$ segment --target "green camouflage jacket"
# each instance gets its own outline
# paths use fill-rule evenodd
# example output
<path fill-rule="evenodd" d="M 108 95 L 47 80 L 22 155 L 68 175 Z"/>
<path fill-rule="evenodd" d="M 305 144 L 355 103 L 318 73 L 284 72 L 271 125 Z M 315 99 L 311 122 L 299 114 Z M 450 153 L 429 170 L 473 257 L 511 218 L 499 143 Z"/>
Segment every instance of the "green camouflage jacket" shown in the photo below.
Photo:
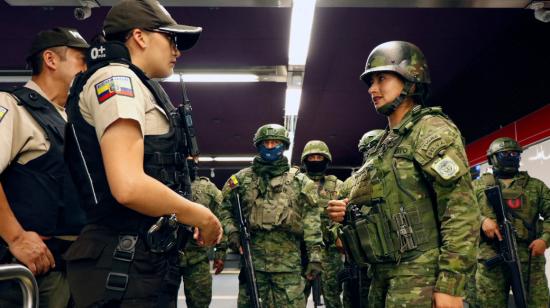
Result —
<path fill-rule="evenodd" d="M 218 212 L 222 201 L 222 192 L 206 177 L 198 177 L 192 183 L 192 197 L 193 201 L 208 207 L 214 214 L 218 216 Z M 180 263 L 192 265 L 200 262 L 208 258 L 208 248 L 199 246 L 195 240 L 190 240 L 180 256 Z M 227 248 L 227 238 L 225 235 L 221 242 L 214 248 L 215 252 L 215 259 L 225 259 L 225 255 Z"/>
<path fill-rule="evenodd" d="M 323 235 L 323 239 L 326 245 L 334 245 L 335 238 L 332 234 L 329 229 L 332 225 L 330 220 L 326 211 L 328 204 L 330 200 L 338 198 L 343 182 L 333 175 L 313 176 L 307 175 L 315 184 L 317 188 L 318 200 L 317 204 L 321 211 L 321 226 Z"/>
<path fill-rule="evenodd" d="M 239 233 L 238 223 L 234 215 L 234 207 L 236 203 L 235 194 L 239 195 L 244 214 L 248 218 L 251 237 L 251 248 L 254 266 L 257 271 L 272 272 L 301 272 L 301 258 L 300 241 L 304 241 L 310 262 L 320 262 L 321 258 L 322 239 L 320 217 L 320 212 L 317 206 L 317 196 L 315 184 L 302 173 L 295 168 L 291 168 L 288 172 L 270 179 L 265 191 L 261 191 L 259 177 L 249 168 L 244 168 L 229 179 L 222 190 L 224 198 L 221 207 L 220 216 L 225 232 L 230 239 L 234 233 Z"/>
<path fill-rule="evenodd" d="M 539 238 L 545 241 L 548 248 L 550 244 L 550 189 L 541 181 L 535 178 L 530 177 L 527 172 L 520 172 L 513 179 L 507 188 L 501 179 L 499 181 L 504 201 L 508 208 L 510 215 L 508 215 L 517 233 L 518 254 L 522 262 L 527 262 L 529 254 L 528 247 L 533 240 Z M 490 218 L 496 221 L 496 217 L 491 207 L 488 203 L 485 193 L 485 189 L 496 184 L 495 178 L 491 173 L 486 173 L 473 182 L 474 186 L 474 190 L 481 212 L 481 222 L 486 218 Z M 482 236 L 478 255 L 478 259 L 485 260 L 495 256 L 497 252 L 497 243 Z"/>
<path fill-rule="evenodd" d="M 378 235 L 390 251 L 388 262 L 397 262 L 413 258 L 435 247 L 439 247 L 439 255 L 437 265 L 439 272 L 435 287 L 436 291 L 462 297 L 468 273 L 472 271 L 476 263 L 477 248 L 479 239 L 480 215 L 473 193 L 464 146 L 459 130 L 438 107 L 426 108 L 415 106 L 403 119 L 399 125 L 388 132 L 380 143 L 369 151 L 367 161 L 357 173 L 357 177 L 350 194 L 350 204 L 362 205 L 361 212 L 365 215 L 375 217 L 386 229 L 378 231 Z M 396 221 L 406 215 L 418 248 L 408 245 L 404 248 Z"/>

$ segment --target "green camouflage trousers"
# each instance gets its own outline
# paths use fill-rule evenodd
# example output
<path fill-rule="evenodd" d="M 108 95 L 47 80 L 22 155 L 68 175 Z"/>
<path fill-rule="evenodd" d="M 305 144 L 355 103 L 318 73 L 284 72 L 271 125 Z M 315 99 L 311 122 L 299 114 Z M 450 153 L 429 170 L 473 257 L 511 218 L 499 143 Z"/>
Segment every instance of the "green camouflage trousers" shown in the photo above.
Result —
<path fill-rule="evenodd" d="M 181 272 L 184 285 L 184 292 L 185 294 L 187 307 L 192 308 L 207 308 L 210 304 L 212 296 L 212 278 L 208 259 L 204 258 L 201 262 L 190 265 L 189 264 L 184 267 Z"/>
<path fill-rule="evenodd" d="M 321 278 L 322 291 L 325 307 L 330 308 L 342 308 L 342 302 L 340 296 L 342 292 L 342 287 L 337 278 L 338 274 L 343 268 L 343 263 L 342 256 L 336 248 L 334 244 L 326 247 L 323 255 L 322 264 L 323 271 Z"/>
<path fill-rule="evenodd" d="M 489 269 L 481 263 L 478 263 L 476 275 L 476 300 L 479 307 L 487 308 L 494 307 L 507 307 L 510 290 L 510 276 L 506 266 L 501 264 Z M 531 266 L 530 275 L 529 290 L 526 290 L 527 293 L 528 307 L 545 308 L 549 308 L 549 292 L 547 279 L 545 273 L 545 256 L 533 257 Z M 522 262 L 521 264 L 525 287 L 527 288 L 528 262 Z"/>
<path fill-rule="evenodd" d="M 368 298 L 368 307 L 377 308 L 388 307 L 386 308 L 399 307 L 424 307 L 428 308 L 432 307 L 432 297 L 437 275 L 437 259 L 439 254 L 438 249 L 433 249 L 426 252 L 412 261 L 402 262 L 399 265 L 395 264 L 376 264 L 372 266 L 372 270 L 373 276 Z"/>
<path fill-rule="evenodd" d="M 292 272 L 272 273 L 256 271 L 257 286 L 263 308 L 305 308 L 304 287 L 304 279 L 299 272 Z M 244 273 L 244 269 L 242 269 L 239 278 L 238 308 L 250 308 L 248 287 Z"/>
<path fill-rule="evenodd" d="M 44 275 L 36 277 L 37 282 L 39 289 L 39 307 L 52 308 L 66 308 L 69 302 L 70 296 L 69 285 L 64 272 L 54 271 Z M 23 296 L 19 284 L 13 280 L 0 282 L 0 307 L 5 308 L 18 308 L 22 307 Z"/>

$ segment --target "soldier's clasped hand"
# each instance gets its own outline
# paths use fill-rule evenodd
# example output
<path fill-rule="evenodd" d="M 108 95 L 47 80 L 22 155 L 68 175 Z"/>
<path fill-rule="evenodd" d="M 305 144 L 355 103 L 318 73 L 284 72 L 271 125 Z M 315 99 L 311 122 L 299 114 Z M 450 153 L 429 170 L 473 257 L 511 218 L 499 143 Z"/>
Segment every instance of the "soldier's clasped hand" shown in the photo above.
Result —
<path fill-rule="evenodd" d="M 344 219 L 346 211 L 347 204 L 348 204 L 350 199 L 346 198 L 342 200 L 333 200 L 329 201 L 327 209 L 327 212 L 330 219 L 335 222 L 342 222 Z"/>

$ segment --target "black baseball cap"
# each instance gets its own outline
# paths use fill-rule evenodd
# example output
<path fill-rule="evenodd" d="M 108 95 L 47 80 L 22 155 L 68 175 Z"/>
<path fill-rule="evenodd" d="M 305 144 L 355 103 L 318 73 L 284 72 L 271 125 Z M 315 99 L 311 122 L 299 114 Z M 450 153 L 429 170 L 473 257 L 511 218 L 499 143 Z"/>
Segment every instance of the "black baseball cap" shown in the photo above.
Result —
<path fill-rule="evenodd" d="M 193 26 L 179 24 L 173 19 L 165 8 L 156 0 L 122 0 L 111 8 L 106 17 L 103 26 L 103 31 L 107 38 L 113 35 L 124 33 L 136 28 L 147 30 L 158 30 L 174 34 L 176 36 L 177 48 L 180 50 L 187 50 L 194 46 L 202 32 L 202 28 Z"/>
<path fill-rule="evenodd" d="M 30 49 L 28 53 L 27 60 L 37 53 L 42 51 L 48 48 L 61 46 L 65 46 L 75 48 L 79 48 L 83 49 L 89 47 L 89 45 L 76 29 L 60 27 L 56 27 L 51 29 L 45 30 L 38 33 L 34 38 L 31 45 Z"/>

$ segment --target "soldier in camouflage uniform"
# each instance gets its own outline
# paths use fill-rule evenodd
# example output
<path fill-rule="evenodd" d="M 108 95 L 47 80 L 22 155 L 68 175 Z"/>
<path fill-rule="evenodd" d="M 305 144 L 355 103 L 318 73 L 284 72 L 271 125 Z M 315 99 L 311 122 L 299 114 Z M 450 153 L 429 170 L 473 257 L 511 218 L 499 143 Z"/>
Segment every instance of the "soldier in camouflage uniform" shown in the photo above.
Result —
<path fill-rule="evenodd" d="M 236 195 L 238 194 L 245 215 L 248 219 L 251 236 L 251 249 L 259 293 L 263 307 L 305 307 L 304 288 L 304 280 L 302 274 L 300 243 L 304 240 L 309 262 L 305 276 L 311 281 L 321 270 L 321 256 L 323 247 L 320 218 L 320 211 L 317 205 L 317 194 L 315 184 L 296 168 L 290 168 L 287 158 L 283 156 L 283 151 L 289 147 L 288 131 L 282 126 L 277 124 L 267 124 L 259 128 L 254 137 L 253 141 L 259 153 L 254 159 L 251 167 L 243 169 L 231 176 L 222 190 L 224 197 L 220 213 L 220 218 L 228 235 L 230 247 L 239 251 L 240 243 L 238 226 L 233 210 L 236 203 Z M 250 307 L 248 291 L 244 273 L 242 270 L 239 279 L 239 290 L 238 307 Z"/>
<path fill-rule="evenodd" d="M 367 161 L 367 156 L 368 150 L 375 146 L 378 142 L 384 133 L 384 130 L 380 129 L 375 129 L 367 132 L 362 136 L 359 142 L 358 147 L 358 151 L 362 154 L 363 158 L 362 165 Z M 349 195 L 353 186 L 355 173 L 349 177 L 345 180 L 340 190 L 340 198 L 344 198 L 349 197 Z"/>
<path fill-rule="evenodd" d="M 180 251 L 179 261 L 181 268 L 181 273 L 183 281 L 187 307 L 194 308 L 209 307 L 212 296 L 212 277 L 210 273 L 210 268 L 208 256 L 208 248 L 198 245 L 195 240 L 190 240 L 187 244 L 184 250 Z M 197 159 L 187 159 L 192 183 L 192 195 L 193 201 L 206 206 L 214 213 L 218 211 L 222 201 L 222 195 L 220 190 L 206 177 L 198 177 Z M 223 269 L 227 245 L 224 239 L 215 248 L 214 263 L 215 274 L 219 274 Z"/>
<path fill-rule="evenodd" d="M 360 302 L 364 308 L 368 302 L 368 291 L 370 286 L 371 278 L 368 272 L 368 267 L 366 267 L 361 269 L 361 281 L 359 295 L 361 298 L 359 302 L 358 300 L 353 298 L 354 294 L 353 290 L 357 287 L 353 281 L 345 281 L 343 284 L 343 304 L 345 308 L 354 308 L 354 303 Z M 368 150 L 374 147 L 378 143 L 384 132 L 384 130 L 379 129 L 375 129 L 367 132 L 362 136 L 358 144 L 358 151 L 362 154 L 363 158 L 362 165 L 367 161 L 367 156 Z M 355 177 L 356 173 L 354 173 L 344 181 L 338 199 L 343 199 L 348 198 L 355 181 Z M 336 244 L 338 248 L 342 247 L 341 241 L 338 237 L 341 231 L 342 224 L 337 223 L 333 223 L 331 230 L 337 240 Z"/>
<path fill-rule="evenodd" d="M 330 221 L 326 212 L 326 208 L 329 200 L 337 198 L 342 182 L 335 175 L 325 175 L 328 164 L 332 162 L 332 157 L 328 147 L 325 142 L 318 140 L 312 140 L 307 143 L 304 148 L 301 157 L 301 161 L 306 171 L 307 176 L 315 182 L 319 196 L 318 205 L 321 210 L 321 228 L 325 247 L 323 255 L 322 264 L 323 271 L 321 275 L 321 284 L 324 301 L 324 305 L 328 308 L 335 307 L 342 307 L 342 302 L 340 296 L 342 292 L 342 287 L 338 282 L 337 275 L 343 268 L 343 264 L 342 257 L 335 245 L 335 239 L 329 229 L 329 225 Z M 308 284 L 305 291 L 306 300 L 309 294 Z"/>
<path fill-rule="evenodd" d="M 475 265 L 480 225 L 478 208 L 475 204 L 466 156 L 460 132 L 450 119 L 437 107 L 431 108 L 423 107 L 430 81 L 427 64 L 421 51 L 410 42 L 394 41 L 379 45 L 371 52 L 361 79 L 367 83 L 376 110 L 388 118 L 389 126 L 377 146 L 369 151 L 367 161 L 358 172 L 356 183 L 351 190 L 349 202 L 336 200 L 330 201 L 328 210 L 332 219 L 342 221 L 347 206 L 354 215 L 351 224 L 343 228 L 344 243 L 352 252 L 354 260 L 360 264 L 370 263 L 373 276 L 368 299 L 368 307 L 462 307 L 467 272 L 472 272 Z"/>
<path fill-rule="evenodd" d="M 544 252 L 550 242 L 550 190 L 543 182 L 535 178 L 530 177 L 527 172 L 519 171 L 520 154 L 523 150 L 516 141 L 510 138 L 498 138 L 491 143 L 487 153 L 489 162 L 493 167 L 493 174 L 485 173 L 478 179 L 474 181 L 474 189 L 481 211 L 482 230 L 483 234 L 480 245 L 476 278 L 476 285 L 477 303 L 481 307 L 507 307 L 508 297 L 510 289 L 510 276 L 505 265 L 501 264 L 489 269 L 482 262 L 495 256 L 498 250 L 496 238 L 502 238 L 496 223 L 496 217 L 486 198 L 485 189 L 497 184 L 501 187 L 503 198 L 508 207 L 508 217 L 511 221 L 516 231 L 516 239 L 523 278 L 527 293 L 528 307 L 547 308 L 549 304 L 549 292 L 547 280 L 545 273 L 545 261 Z M 529 255 L 531 255 L 531 264 L 529 264 Z"/>

